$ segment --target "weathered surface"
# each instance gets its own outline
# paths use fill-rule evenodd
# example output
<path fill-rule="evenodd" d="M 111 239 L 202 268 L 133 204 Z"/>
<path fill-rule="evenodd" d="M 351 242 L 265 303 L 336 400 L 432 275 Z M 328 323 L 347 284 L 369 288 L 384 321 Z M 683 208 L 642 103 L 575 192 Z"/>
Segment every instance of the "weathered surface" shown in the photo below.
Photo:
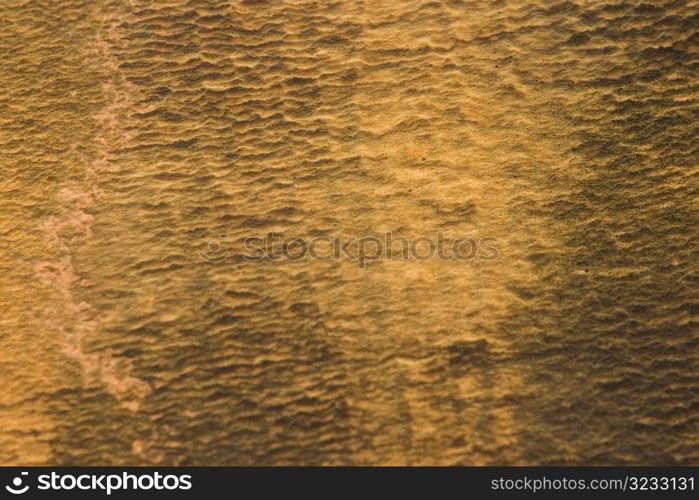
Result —
<path fill-rule="evenodd" d="M 393 1 L 40 0 L 2 3 L 0 45 L 5 49 L 0 118 L 2 268 L 0 462 L 25 464 L 699 464 L 699 337 L 697 209 L 699 81 L 699 4 L 696 0 L 630 1 Z M 410 238 L 435 235 L 497 237 L 499 260 L 465 262 L 380 260 L 360 270 L 352 260 L 245 262 L 233 247 L 242 237 L 263 235 L 356 237 L 387 232 Z M 199 255 L 224 233 L 234 255 L 219 263 L 206 262 Z"/>

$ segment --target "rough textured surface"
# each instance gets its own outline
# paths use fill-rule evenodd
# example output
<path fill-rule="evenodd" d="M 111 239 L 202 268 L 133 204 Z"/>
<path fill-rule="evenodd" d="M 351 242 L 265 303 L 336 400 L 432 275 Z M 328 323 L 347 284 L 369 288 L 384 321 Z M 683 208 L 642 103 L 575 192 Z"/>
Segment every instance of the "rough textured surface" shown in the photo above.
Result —
<path fill-rule="evenodd" d="M 699 294 L 697 225 L 699 160 L 699 4 L 696 0 L 618 1 L 357 0 L 344 2 L 295 0 L 33 0 L 1 2 L 0 45 L 5 53 L 0 78 L 0 149 L 2 153 L 0 369 L 0 462 L 14 464 L 699 464 Z M 244 237 L 262 235 L 355 237 L 388 231 L 410 238 L 435 235 L 498 237 L 499 260 L 492 262 L 378 260 L 362 270 L 351 260 L 248 262 L 235 253 L 221 263 L 206 262 L 199 256 L 225 233 L 232 247 Z"/>

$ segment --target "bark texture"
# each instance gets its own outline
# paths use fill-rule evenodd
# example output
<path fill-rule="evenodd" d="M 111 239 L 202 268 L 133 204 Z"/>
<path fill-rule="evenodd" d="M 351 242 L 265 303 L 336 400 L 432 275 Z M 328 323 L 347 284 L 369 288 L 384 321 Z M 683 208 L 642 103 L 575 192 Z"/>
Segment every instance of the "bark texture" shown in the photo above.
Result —
<path fill-rule="evenodd" d="M 622 1 L 354 0 L 32 0 L 3 2 L 0 7 L 1 87 L 0 307 L 0 462 L 7 464 L 581 464 L 699 464 L 699 243 L 697 237 L 699 161 L 699 3 L 695 0 Z M 242 258 L 242 238 L 273 233 L 282 237 L 434 236 L 439 230 L 449 237 L 496 237 L 499 257 L 496 261 L 378 260 L 361 269 L 350 259 L 251 262 Z"/>

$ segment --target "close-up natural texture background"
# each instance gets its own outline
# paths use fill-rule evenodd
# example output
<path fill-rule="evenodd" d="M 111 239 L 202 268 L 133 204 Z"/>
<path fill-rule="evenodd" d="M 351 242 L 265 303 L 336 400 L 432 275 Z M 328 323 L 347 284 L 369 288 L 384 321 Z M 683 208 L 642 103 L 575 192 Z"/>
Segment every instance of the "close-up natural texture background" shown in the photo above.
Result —
<path fill-rule="evenodd" d="M 0 4 L 0 189 L 0 463 L 19 465 L 548 465 L 699 465 L 699 0 L 3 0 Z M 362 268 L 349 259 L 249 261 L 238 254 L 241 239 L 266 235 L 352 238 L 389 233 L 409 239 L 434 236 L 496 238 L 497 260 L 379 259 Z M 201 253 L 220 249 L 227 259 L 204 259 Z"/>

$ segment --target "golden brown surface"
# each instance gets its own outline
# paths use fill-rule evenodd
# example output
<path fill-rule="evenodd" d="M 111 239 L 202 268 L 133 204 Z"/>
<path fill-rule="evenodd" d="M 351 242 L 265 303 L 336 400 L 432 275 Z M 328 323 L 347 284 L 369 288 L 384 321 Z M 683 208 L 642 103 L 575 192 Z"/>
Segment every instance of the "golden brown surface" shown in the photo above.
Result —
<path fill-rule="evenodd" d="M 616 1 L 358 0 L 354 1 L 260 0 L 36 0 L 1 2 L 0 145 L 2 153 L 0 369 L 0 463 L 15 464 L 699 464 L 699 295 L 697 221 L 699 78 L 699 4 L 696 0 Z M 497 236 L 500 259 L 489 262 L 379 260 L 362 269 L 348 260 L 249 262 L 235 256 L 217 264 L 203 261 L 199 254 L 225 233 L 230 241 L 263 235 L 356 237 L 387 232 L 410 238 L 435 234 Z"/>

